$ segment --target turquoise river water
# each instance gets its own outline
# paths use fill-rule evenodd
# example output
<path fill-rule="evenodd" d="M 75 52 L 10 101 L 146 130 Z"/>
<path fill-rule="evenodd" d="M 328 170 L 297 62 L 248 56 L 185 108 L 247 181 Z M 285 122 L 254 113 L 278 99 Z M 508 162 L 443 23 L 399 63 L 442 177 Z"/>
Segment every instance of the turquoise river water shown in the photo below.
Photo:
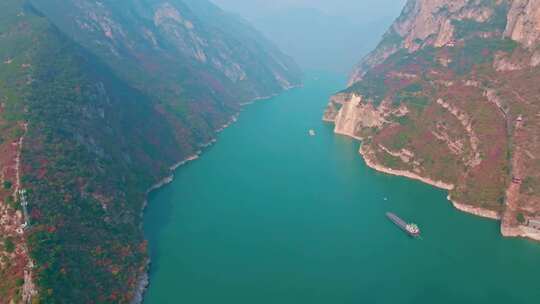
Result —
<path fill-rule="evenodd" d="M 332 126 L 322 123 L 321 116 L 329 96 L 346 85 L 343 77 L 326 73 L 315 73 L 307 77 L 305 86 L 247 107 L 236 123 L 221 133 L 217 143 L 205 151 L 201 158 L 178 169 L 173 183 L 151 194 L 144 225 L 152 256 L 151 283 L 145 298 L 147 304 L 170 303 L 203 304 L 269 304 L 450 303 L 540 303 L 540 244 L 524 240 L 501 238 L 498 223 L 459 212 L 448 203 L 445 192 L 415 181 L 378 173 L 366 167 L 358 152 L 359 142 L 333 134 Z M 385 218 L 388 210 L 420 225 L 423 231 L 422 240 L 411 239 Z M 316 129 L 317 137 L 307 136 L 310 128 Z"/>

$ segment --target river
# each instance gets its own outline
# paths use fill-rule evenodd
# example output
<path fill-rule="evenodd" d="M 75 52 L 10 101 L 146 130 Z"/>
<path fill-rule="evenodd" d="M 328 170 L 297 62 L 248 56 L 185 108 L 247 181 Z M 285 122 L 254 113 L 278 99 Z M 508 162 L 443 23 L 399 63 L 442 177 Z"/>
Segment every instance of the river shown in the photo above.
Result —
<path fill-rule="evenodd" d="M 360 142 L 333 134 L 332 126 L 322 123 L 321 117 L 329 96 L 345 86 L 345 77 L 328 73 L 311 73 L 306 77 L 305 86 L 246 107 L 237 123 L 222 132 L 216 144 L 205 151 L 199 159 L 176 170 L 174 182 L 150 195 L 149 206 L 145 215 L 145 234 L 149 241 L 152 264 L 150 275 L 151 284 L 145 298 L 147 304 L 170 303 L 203 304 L 229 303 L 234 304 L 281 304 L 436 303 L 540 303 L 540 244 L 525 240 L 501 238 L 497 222 L 476 217 L 456 211 L 446 199 L 446 193 L 419 182 L 378 173 L 366 167 L 358 152 Z M 419 240 L 411 239 L 385 218 L 386 211 L 391 211 L 421 226 L 423 237 Z M 309 137 L 308 129 L 316 130 L 317 136 Z"/>

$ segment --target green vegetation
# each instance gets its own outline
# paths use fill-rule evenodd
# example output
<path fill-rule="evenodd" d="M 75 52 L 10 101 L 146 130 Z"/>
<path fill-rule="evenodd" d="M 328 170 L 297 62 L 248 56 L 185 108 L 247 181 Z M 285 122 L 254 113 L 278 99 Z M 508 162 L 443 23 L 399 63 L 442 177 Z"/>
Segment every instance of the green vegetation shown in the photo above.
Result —
<path fill-rule="evenodd" d="M 134 279 L 145 265 L 146 251 L 138 248 L 143 241 L 139 226 L 141 205 L 144 200 L 145 191 L 153 181 L 166 172 L 166 164 L 173 163 L 173 157 L 181 157 L 169 125 L 153 111 L 152 104 L 145 96 L 135 91 L 114 77 L 112 72 L 95 58 L 67 39 L 41 17 L 27 10 L 24 19 L 27 26 L 15 35 L 0 35 L 0 46 L 16 45 L 19 49 L 0 48 L 0 52 L 14 51 L 4 56 L 20 58 L 19 65 L 0 64 L 0 88 L 5 87 L 8 101 L 2 117 L 15 120 L 2 131 L 2 135 L 11 138 L 21 137 L 23 129 L 15 127 L 17 120 L 22 119 L 30 123 L 27 138 L 28 146 L 22 151 L 26 167 L 21 181 L 29 191 L 28 196 L 32 202 L 33 228 L 28 234 L 28 247 L 32 258 L 36 264 L 35 272 L 39 298 L 34 300 L 43 303 L 73 303 L 106 302 L 125 303 L 129 301 Z M 87 184 L 101 195 L 115 199 L 109 206 L 107 215 L 98 200 L 80 191 Z M 16 16 L 21 10 L 17 6 L 12 10 L 0 10 L 0 24 L 4 14 Z M 10 69 L 20 65 L 21 61 L 32 67 L 20 73 Z M 9 195 L 5 201 L 11 208 L 19 208 L 20 204 Z M 157 146 L 168 152 L 148 156 L 147 151 Z M 14 281 L 1 286 L 16 291 L 17 277 L 8 277 Z M 6 239 L 3 244 L 8 252 L 14 249 L 13 239 Z M 89 254 L 98 246 L 103 247 L 102 254 L 95 256 Z M 3 188 L 12 188 L 12 182 L 5 181 Z M 107 119 L 100 118 L 99 111 L 107 112 Z M 11 32 L 11 28 L 6 24 L 2 32 Z M 26 81 L 31 68 L 32 82 Z M 9 290 L 0 290 L 0 294 L 9 295 Z M 157 138 L 152 145 L 151 135 Z M 10 0 L 0 6 L 15 2 Z"/>
<path fill-rule="evenodd" d="M 421 83 L 413 83 L 404 88 L 396 93 L 393 99 L 393 105 L 395 106 L 399 105 L 403 103 L 421 110 L 430 104 L 430 100 L 426 96 L 422 95 L 424 89 Z"/>
<path fill-rule="evenodd" d="M 403 126 L 407 126 L 412 123 L 412 122 L 409 116 L 405 115 L 403 116 L 401 116 L 394 118 L 394 122 L 395 121 L 401 125 Z"/>
<path fill-rule="evenodd" d="M 421 83 L 416 82 L 409 85 L 402 89 L 403 92 L 408 93 L 417 93 L 422 91 L 423 89 L 423 87 Z"/>
<path fill-rule="evenodd" d="M 382 101 L 386 95 L 389 89 L 385 82 L 383 75 L 376 73 L 368 73 L 362 81 L 356 83 L 343 92 L 349 93 L 353 92 L 361 95 L 365 98 L 372 101 L 374 105 L 378 106 Z"/>
<path fill-rule="evenodd" d="M 453 55 L 454 59 L 450 65 L 450 68 L 460 75 L 463 75 L 469 73 L 475 65 L 479 65 L 492 62 L 496 51 L 512 52 L 518 45 L 515 41 L 508 39 L 498 39 L 494 38 L 486 39 L 475 38 L 475 39 L 468 40 L 463 48 L 455 48 L 453 51 Z"/>
<path fill-rule="evenodd" d="M 494 14 L 487 21 L 483 22 L 478 22 L 474 20 L 470 19 L 456 20 L 452 20 L 452 22 L 455 27 L 455 34 L 456 38 L 460 39 L 469 37 L 470 35 L 485 32 L 495 32 L 497 31 L 501 33 L 505 30 L 507 23 L 507 14 L 509 9 L 508 5 L 504 0 L 501 5 L 497 5 L 495 0 L 483 0 L 481 4 L 482 6 L 495 7 Z"/>
<path fill-rule="evenodd" d="M 382 64 L 375 69 L 371 70 L 364 76 L 363 80 L 354 84 L 342 92 L 349 93 L 357 93 L 372 101 L 375 106 L 378 106 L 390 91 L 390 87 L 386 82 L 386 74 L 391 71 L 411 69 L 419 70 L 426 70 L 434 67 L 438 65 L 435 59 L 437 50 L 433 47 L 425 47 L 418 51 L 410 54 L 405 50 L 401 50 L 392 55 Z M 422 108 L 429 104 L 429 100 L 412 93 L 420 93 L 423 86 L 419 83 L 415 83 L 403 89 L 403 96 L 397 96 L 394 100 L 394 105 L 398 104 L 402 101 L 407 101 L 412 105 Z"/>
<path fill-rule="evenodd" d="M 540 179 L 533 177 L 529 176 L 525 178 L 520 186 L 520 192 L 523 194 L 531 195 L 536 194 L 536 195 L 540 194 Z"/>
<path fill-rule="evenodd" d="M 525 224 L 526 223 L 526 219 L 524 215 L 522 214 L 524 213 L 518 213 L 516 217 L 517 221 L 521 224 Z"/>
<path fill-rule="evenodd" d="M 468 2 L 467 9 L 475 9 L 479 6 L 488 6 L 494 8 L 496 12 L 485 22 L 479 22 L 469 19 L 454 21 L 456 38 L 465 40 L 451 48 L 424 47 L 416 51 L 399 50 L 380 64 L 367 71 L 363 81 L 352 86 L 348 91 L 358 93 L 370 99 L 377 105 L 385 98 L 392 98 L 393 107 L 405 104 L 410 111 L 406 116 L 391 118 L 400 125 L 392 124 L 373 134 L 373 142 L 378 142 L 396 152 L 404 148 L 412 150 L 427 175 L 438 179 L 455 183 L 458 187 L 453 195 L 458 201 L 479 205 L 492 210 L 499 210 L 503 207 L 505 198 L 505 186 L 508 182 L 510 169 L 506 158 L 508 146 L 506 132 L 500 119 L 500 114 L 477 103 L 462 101 L 482 99 L 481 95 L 474 89 L 461 89 L 460 85 L 438 86 L 439 80 L 456 83 L 464 74 L 488 87 L 493 84 L 494 71 L 492 63 L 497 52 L 513 53 L 518 46 L 516 42 L 502 37 L 502 33 L 505 29 L 508 9 L 508 1 L 484 0 Z M 482 174 L 466 167 L 464 155 L 471 154 L 471 147 L 468 140 L 457 133 L 461 131 L 461 126 L 453 117 L 430 106 L 439 96 L 443 96 L 472 118 L 474 128 L 481 142 L 480 151 L 483 172 L 491 172 Z M 431 132 L 447 115 L 449 124 L 443 128 L 451 143 L 447 144 Z M 407 166 L 398 159 L 378 153 L 380 161 L 390 166 Z M 529 193 L 540 193 L 532 184 L 540 184 L 529 182 L 522 185 L 522 191 Z M 388 45 L 400 41 L 389 31 L 381 45 Z M 443 6 L 436 14 L 450 14 L 449 8 Z M 448 67 L 443 65 L 439 58 L 450 59 Z M 400 73 L 405 74 L 412 74 L 417 77 L 400 77 Z M 463 143 L 463 147 L 453 145 L 452 143 Z"/>
<path fill-rule="evenodd" d="M 395 150 L 393 151 L 398 151 L 404 148 L 410 143 L 411 139 L 408 133 L 406 132 L 400 132 L 395 136 L 394 136 L 390 142 L 390 149 Z"/>
<path fill-rule="evenodd" d="M 23 286 L 24 284 L 24 279 L 20 278 L 19 277 L 16 281 L 16 286 L 19 287 Z"/>
<path fill-rule="evenodd" d="M 461 75 L 469 73 L 474 65 L 480 65 L 485 63 L 492 62 L 494 53 L 498 51 L 511 52 L 519 45 L 512 40 L 501 37 L 506 27 L 509 7 L 507 2 L 503 1 L 499 4 L 494 0 L 483 0 L 479 5 L 494 8 L 494 13 L 486 22 L 478 22 L 472 19 L 456 20 L 452 21 L 455 28 L 455 36 L 459 39 L 465 39 L 465 46 L 462 48 L 455 48 L 453 51 L 453 61 L 450 67 L 457 73 Z M 494 36 L 490 38 L 483 38 L 478 35 L 482 33 L 490 33 Z M 477 4 L 468 4 L 472 6 Z"/>
<path fill-rule="evenodd" d="M 396 157 L 393 156 L 385 152 L 381 152 L 382 156 L 383 154 L 381 162 L 386 167 L 398 170 L 403 168 L 403 163 L 400 158 Z"/>
<path fill-rule="evenodd" d="M 386 47 L 397 46 L 401 44 L 403 40 L 403 38 L 392 28 L 390 28 L 384 35 L 381 42 L 380 42 L 378 47 Z"/>
<path fill-rule="evenodd" d="M 406 50 L 401 50 L 397 52 L 391 56 L 387 59 L 388 70 L 393 69 L 402 69 L 406 67 L 415 67 L 419 68 L 423 70 L 430 69 L 438 66 L 438 62 L 436 60 L 437 48 L 430 46 L 426 46 L 415 52 L 410 53 Z"/>
<path fill-rule="evenodd" d="M 3 188 L 6 189 L 11 189 L 12 185 L 12 182 L 7 180 L 3 182 Z"/>
<path fill-rule="evenodd" d="M 7 181 L 7 180 L 3 182 L 3 188 L 6 189 L 11 189 L 12 185 L 12 182 L 11 181 Z"/>
<path fill-rule="evenodd" d="M 12 195 L 8 195 L 10 196 L 7 196 L 6 200 L 6 204 L 12 209 L 17 209 L 18 205 L 15 201 Z"/>
<path fill-rule="evenodd" d="M 14 252 L 15 248 L 15 245 L 12 237 L 8 237 L 4 239 L 4 248 L 6 251 L 6 252 L 10 253 Z"/>
<path fill-rule="evenodd" d="M 196 33 L 183 32 L 179 35 L 168 35 L 147 21 L 146 13 L 137 15 L 141 7 L 150 5 L 146 1 L 135 0 L 120 4 L 110 0 L 100 4 L 90 1 L 84 7 L 72 0 L 57 5 L 52 1 L 5 0 L 0 2 L 0 100 L 3 104 L 0 137 L 4 141 L 13 140 L 23 135 L 22 122 L 29 124 L 22 154 L 24 172 L 21 179 L 31 204 L 32 228 L 27 231 L 28 252 L 36 264 L 34 273 L 41 303 L 129 303 L 136 285 L 137 276 L 146 268 L 147 252 L 141 229 L 141 211 L 147 189 L 159 179 L 169 173 L 169 166 L 184 157 L 191 155 L 214 136 L 214 130 L 238 110 L 238 103 L 260 96 L 273 94 L 281 90 L 280 81 L 273 74 L 278 73 L 292 84 L 300 83 L 300 74 L 292 61 L 277 51 L 254 30 L 218 11 L 196 10 L 205 17 L 198 19 L 179 1 L 170 2 L 191 20 L 197 19 Z M 199 63 L 174 46 L 191 40 L 170 41 L 195 36 L 211 44 L 204 52 L 208 58 L 221 58 L 219 54 L 227 53 L 227 63 L 238 62 L 249 77 L 245 81 L 233 82 L 224 72 Z M 109 39 L 100 32 L 72 25 L 75 21 L 95 23 L 87 17 L 92 9 L 109 11 L 108 21 L 122 25 L 126 40 L 117 39 L 114 51 L 102 45 L 109 45 Z M 11 282 L 0 286 L 0 298 L 15 296 L 16 277 L 10 277 Z M 161 48 L 154 48 L 141 33 L 141 27 L 149 27 L 155 32 Z M 13 208 L 21 207 L 11 195 L 5 201 Z M 4 189 L 13 188 L 10 182 L 3 185 Z M 188 30 L 181 25 L 179 32 Z"/>

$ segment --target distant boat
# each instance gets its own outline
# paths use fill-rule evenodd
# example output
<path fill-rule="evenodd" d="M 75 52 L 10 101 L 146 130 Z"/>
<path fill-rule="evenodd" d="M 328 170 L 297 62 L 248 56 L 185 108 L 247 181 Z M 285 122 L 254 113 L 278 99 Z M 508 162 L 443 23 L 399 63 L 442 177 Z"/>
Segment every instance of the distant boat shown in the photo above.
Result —
<path fill-rule="evenodd" d="M 309 135 L 311 136 L 315 136 L 316 134 L 315 130 L 311 129 L 309 131 Z"/>
<path fill-rule="evenodd" d="M 420 230 L 418 226 L 416 224 L 412 223 L 407 223 L 396 215 L 392 213 L 388 212 L 386 215 L 391 221 L 408 234 L 412 237 L 416 237 L 414 238 L 420 237 Z"/>

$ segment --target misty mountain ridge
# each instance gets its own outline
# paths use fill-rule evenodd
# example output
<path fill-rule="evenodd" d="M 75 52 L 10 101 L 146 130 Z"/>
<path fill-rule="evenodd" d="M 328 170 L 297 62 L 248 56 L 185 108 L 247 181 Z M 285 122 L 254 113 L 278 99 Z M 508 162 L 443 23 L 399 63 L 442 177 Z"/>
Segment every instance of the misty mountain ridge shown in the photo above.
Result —
<path fill-rule="evenodd" d="M 315 8 L 292 8 L 272 11 L 265 15 L 250 19 L 253 25 L 288 54 L 292 56 L 304 69 L 325 70 L 330 70 L 338 72 L 349 72 L 351 66 L 357 62 L 358 58 L 366 54 L 374 47 L 384 32 L 383 30 L 392 22 L 393 18 L 389 16 L 367 21 L 360 18 L 351 18 L 331 15 Z"/>

